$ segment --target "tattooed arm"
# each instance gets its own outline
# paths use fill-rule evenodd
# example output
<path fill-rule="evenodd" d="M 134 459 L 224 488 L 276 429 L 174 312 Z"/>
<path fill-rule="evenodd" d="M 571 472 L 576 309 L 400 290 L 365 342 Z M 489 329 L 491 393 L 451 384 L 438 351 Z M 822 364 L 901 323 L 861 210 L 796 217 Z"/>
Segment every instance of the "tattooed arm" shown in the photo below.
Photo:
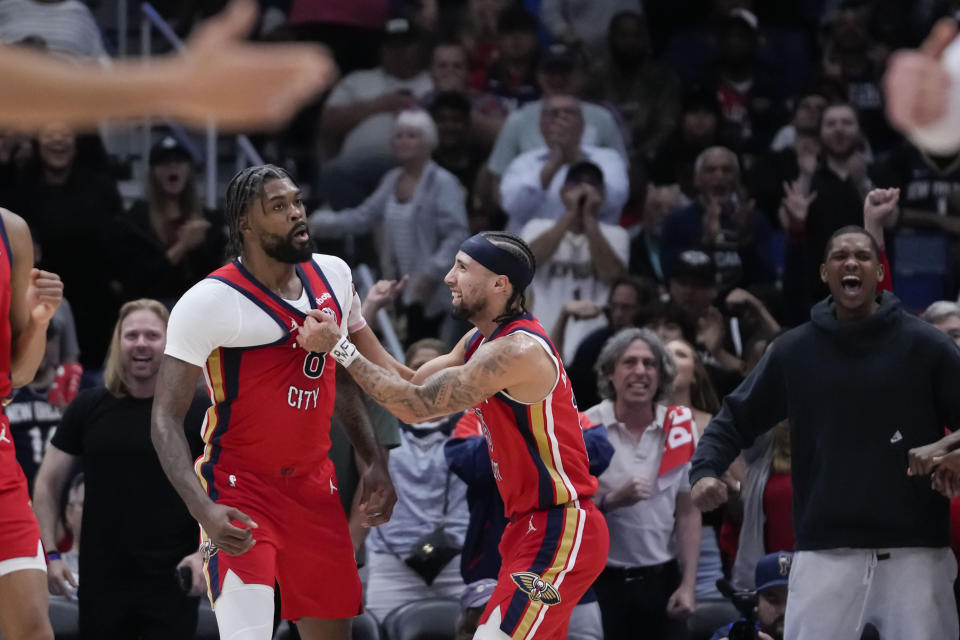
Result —
<path fill-rule="evenodd" d="M 475 405 L 508 387 L 518 399 L 537 401 L 548 394 L 557 374 L 552 360 L 534 338 L 519 332 L 481 345 L 467 363 L 443 369 L 432 374 L 420 384 L 414 384 L 371 362 L 358 352 L 348 363 L 347 370 L 366 392 L 398 418 L 408 423 L 414 423 L 451 414 Z M 298 333 L 297 340 L 304 349 L 332 352 L 342 338 L 335 322 L 324 317 L 317 319 L 311 315 Z"/>
<path fill-rule="evenodd" d="M 257 526 L 251 518 L 237 509 L 213 502 L 204 491 L 195 472 L 184 430 L 184 418 L 193 399 L 201 368 L 170 356 L 164 355 L 158 375 L 152 411 L 151 438 L 165 473 L 173 486 L 185 503 L 190 513 L 200 524 L 211 540 L 227 554 L 236 555 L 247 551 L 254 543 L 251 529 Z M 246 528 L 237 527 L 230 523 L 235 520 L 245 523 Z"/>
<path fill-rule="evenodd" d="M 397 500 L 396 494 L 387 470 L 387 457 L 377 442 L 357 384 L 346 373 L 342 367 L 336 366 L 337 387 L 334 410 L 345 430 L 361 463 L 361 480 L 358 492 L 360 512 L 366 516 L 363 526 L 367 527 L 382 524 L 388 521 Z"/>

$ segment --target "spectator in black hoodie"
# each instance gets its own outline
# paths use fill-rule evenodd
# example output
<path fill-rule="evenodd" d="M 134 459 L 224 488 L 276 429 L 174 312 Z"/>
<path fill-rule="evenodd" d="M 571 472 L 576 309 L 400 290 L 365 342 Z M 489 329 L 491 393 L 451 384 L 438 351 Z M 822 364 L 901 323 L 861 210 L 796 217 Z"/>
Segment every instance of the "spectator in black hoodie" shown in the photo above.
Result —
<path fill-rule="evenodd" d="M 951 586 L 958 569 L 949 547 L 948 501 L 931 488 L 930 478 L 907 476 L 908 450 L 937 441 L 946 427 L 960 427 L 960 353 L 946 335 L 901 309 L 899 301 L 889 292 L 874 293 L 883 273 L 875 241 L 861 228 L 852 226 L 839 229 L 830 239 L 820 273 L 832 294 L 812 308 L 811 321 L 786 333 L 775 341 L 756 369 L 727 399 L 698 444 L 691 468 L 692 499 L 705 512 L 726 501 L 726 486 L 718 479 L 741 450 L 782 419 L 789 418 L 792 448 L 793 518 L 797 550 L 786 616 L 785 640 L 858 639 L 865 623 L 876 625 L 882 637 L 924 639 L 957 638 L 957 614 Z"/>

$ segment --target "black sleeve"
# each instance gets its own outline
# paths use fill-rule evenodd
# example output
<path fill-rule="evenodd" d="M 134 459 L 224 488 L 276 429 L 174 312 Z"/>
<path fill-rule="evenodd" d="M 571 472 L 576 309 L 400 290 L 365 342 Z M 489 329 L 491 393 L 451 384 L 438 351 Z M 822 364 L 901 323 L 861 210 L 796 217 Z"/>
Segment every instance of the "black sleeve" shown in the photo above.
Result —
<path fill-rule="evenodd" d="M 95 403 L 97 389 L 91 389 L 78 394 L 67 407 L 51 441 L 54 446 L 66 453 L 76 456 L 83 454 L 83 441 L 84 431 L 87 425 L 91 410 Z"/>
<path fill-rule="evenodd" d="M 755 369 L 732 393 L 725 398 L 721 409 L 705 430 L 698 444 L 692 460 L 690 475 L 691 487 L 702 477 L 718 477 L 723 474 L 740 452 L 750 446 L 757 437 L 785 418 L 787 414 L 786 391 L 779 362 L 779 350 L 776 344 L 771 347 Z"/>

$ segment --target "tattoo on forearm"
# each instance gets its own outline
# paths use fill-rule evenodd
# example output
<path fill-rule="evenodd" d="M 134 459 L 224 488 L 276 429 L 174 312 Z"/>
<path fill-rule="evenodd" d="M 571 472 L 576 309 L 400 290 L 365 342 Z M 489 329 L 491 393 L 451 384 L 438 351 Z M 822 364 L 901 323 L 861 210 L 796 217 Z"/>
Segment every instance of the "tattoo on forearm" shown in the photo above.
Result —
<path fill-rule="evenodd" d="M 478 355 L 477 360 L 466 367 L 459 367 L 442 370 L 432 375 L 419 386 L 410 383 L 363 358 L 358 359 L 349 369 L 352 376 L 369 395 L 404 421 L 420 421 L 435 417 L 444 416 L 473 406 L 484 400 L 503 387 L 498 385 L 511 366 L 517 366 L 518 348 L 510 342 Z"/>
<path fill-rule="evenodd" d="M 336 379 L 337 386 L 334 413 L 338 418 L 360 458 L 369 463 L 373 461 L 378 454 L 378 446 L 359 387 L 342 368 L 338 365 Z"/>

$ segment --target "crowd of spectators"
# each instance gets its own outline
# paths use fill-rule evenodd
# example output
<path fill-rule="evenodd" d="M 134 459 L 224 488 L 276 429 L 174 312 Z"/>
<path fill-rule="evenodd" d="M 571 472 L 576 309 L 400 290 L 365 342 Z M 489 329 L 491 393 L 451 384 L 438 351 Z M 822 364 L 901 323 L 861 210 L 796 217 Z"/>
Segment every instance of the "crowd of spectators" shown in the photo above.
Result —
<path fill-rule="evenodd" d="M 690 504 L 689 455 L 672 434 L 694 446 L 725 398 L 753 370 L 778 332 L 810 320 L 810 307 L 829 294 L 819 270 L 829 238 L 842 226 L 863 225 L 873 233 L 889 269 L 884 281 L 909 309 L 960 343 L 960 155 L 935 155 L 916 148 L 887 122 L 880 80 L 892 51 L 915 44 L 958 2 L 688 0 L 666 4 L 634 0 L 263 0 L 257 38 L 326 43 L 341 68 L 341 78 L 285 131 L 260 136 L 269 161 L 292 168 L 307 191 L 310 229 L 321 250 L 370 266 L 381 280 L 365 302 L 369 315 L 386 308 L 414 364 L 456 343 L 466 328 L 448 315 L 449 291 L 442 281 L 462 241 L 476 231 L 506 229 L 527 240 L 539 266 L 526 298 L 562 354 L 575 390 L 600 489 L 595 499 L 608 518 L 612 541 L 608 566 L 571 625 L 570 638 L 628 637 L 641 624 L 656 638 L 705 638 L 736 616 L 712 585 L 724 575 L 739 589 L 759 589 L 766 635 L 782 634 L 783 581 L 772 573 L 794 547 L 789 426 L 783 423 L 745 449 L 723 478 L 738 498 L 725 508 L 702 515 Z M 34 234 L 38 266 L 61 274 L 67 299 L 50 326 L 46 357 L 33 383 L 17 391 L 7 409 L 20 462 L 32 484 L 40 467 L 44 537 L 76 565 L 81 511 L 85 523 L 99 516 L 105 459 L 125 444 L 91 440 L 85 430 L 96 428 L 94 400 L 139 406 L 133 397 L 110 398 L 103 371 L 109 348 L 120 349 L 118 311 L 131 300 L 150 297 L 170 308 L 184 291 L 226 259 L 223 215 L 202 205 L 197 188 L 200 160 L 179 136 L 160 130 L 144 163 L 141 197 L 121 199 L 115 162 L 98 136 L 53 121 L 33 132 L 0 131 L 0 204 L 23 216 Z M 400 425 L 389 467 L 400 499 L 393 521 L 367 537 L 369 609 L 380 618 L 410 599 L 463 596 L 462 638 L 468 636 L 499 567 L 496 543 L 504 522 L 480 435 L 469 414 L 420 425 Z M 0 0 L 0 42 L 43 50 L 71 60 L 109 65 L 112 47 L 81 0 Z M 419 538 L 441 524 L 463 552 L 428 583 L 402 562 Z M 158 7 L 180 32 L 219 3 L 159 3 Z M 897 200 L 865 220 L 864 200 L 874 188 L 898 188 Z M 86 552 L 79 555 L 85 585 L 107 584 Z M 167 540 L 167 563 L 177 564 L 190 548 Z M 111 548 L 110 567 L 141 550 Z M 177 608 L 184 604 L 176 591 L 164 591 Z M 64 568 L 56 593 L 69 593 Z M 87 601 L 114 595 L 115 583 Z M 96 509 L 82 510 L 84 491 Z M 103 519 L 89 531 L 112 527 Z"/>

